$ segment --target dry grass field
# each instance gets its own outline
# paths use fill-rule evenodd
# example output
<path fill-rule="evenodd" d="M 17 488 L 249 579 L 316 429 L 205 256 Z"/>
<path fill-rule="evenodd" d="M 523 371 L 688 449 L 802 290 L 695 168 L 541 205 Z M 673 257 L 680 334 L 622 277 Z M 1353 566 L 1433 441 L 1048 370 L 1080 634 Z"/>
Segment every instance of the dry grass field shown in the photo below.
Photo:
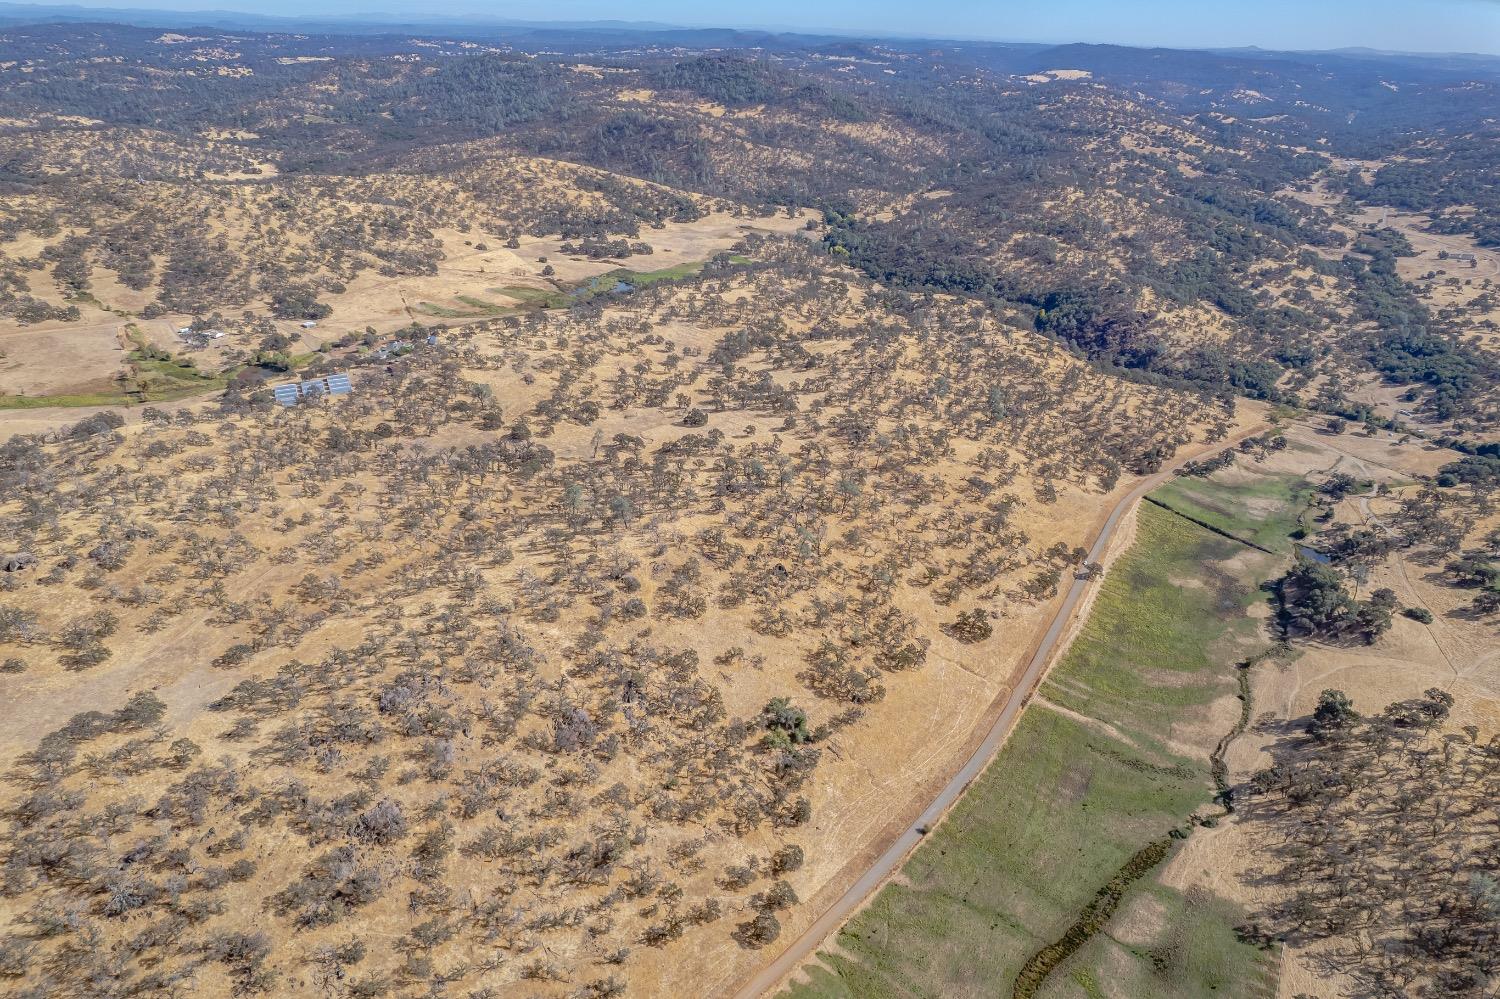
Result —
<path fill-rule="evenodd" d="M 1390 701 L 1454 694 L 1433 737 L 1494 729 L 1495 319 L 1485 171 L 1489 83 L 1450 87 L 1447 68 L 1384 66 L 1408 85 L 1386 129 L 1345 118 L 1372 69 L 1278 62 L 1284 81 L 1230 55 L 1217 71 L 1156 52 L 767 43 L 753 51 L 542 33 L 525 46 L 446 38 L 6 24 L 0 45 L 0 692 L 0 994 L 52 999 L 253 995 L 561 999 L 729 995 L 791 947 L 939 795 L 1010 704 L 1030 703 L 998 763 L 797 989 L 836 995 L 997 995 L 1120 869 L 1140 888 L 1031 995 L 1260 995 L 1283 943 L 1283 987 L 1308 991 L 1347 945 L 1274 912 L 1298 889 L 1252 884 L 1296 808 L 1264 763 L 1305 758 L 1304 720 L 1337 685 L 1360 706 L 1336 751 L 1364 752 Z M 1329 554 L 1345 620 L 1253 670 L 1254 725 L 1234 741 L 1227 777 L 1264 803 L 1207 823 L 1223 773 L 1210 758 L 1243 702 L 1235 663 L 1290 635 L 1297 585 L 1257 589 L 1291 564 L 1297 538 Z M 1091 586 L 1054 670 L 1029 703 L 1026 668 L 1071 586 Z M 1088 553 L 1111 510 L 1182 463 L 1104 560 Z M 352 393 L 280 407 L 272 386 L 341 372 Z M 1414 136 L 1438 110 L 1455 157 Z M 1265 908 L 1268 940 L 1235 932 L 1234 917 Z M 1474 250 L 1472 275 L 1437 258 Z M 1362 984 L 1346 962 L 1327 981 Z"/>
<path fill-rule="evenodd" d="M 94 324 L 52 323 L 0 332 L 0 395 L 35 396 L 82 394 L 108 391 L 122 364 L 123 320 Z"/>
<path fill-rule="evenodd" d="M 592 314 L 536 312 L 466 325 L 393 366 L 336 355 L 355 370 L 356 395 L 329 406 L 279 411 L 233 401 L 11 447 L 7 460 L 40 505 L 3 509 L 40 564 L 8 577 L 6 653 L 21 661 L 3 734 L 7 756 L 40 761 L 38 746 L 77 746 L 12 789 L 41 808 L 20 835 L 76 838 L 102 814 L 119 826 L 81 861 L 103 881 L 48 888 L 18 867 L 14 917 L 130 894 L 120 923 L 104 912 L 99 932 L 148 925 L 190 904 L 210 935 L 264 933 L 257 957 L 208 962 L 166 941 L 147 944 L 117 975 L 264 975 L 283 994 L 313 994 L 348 939 L 391 940 L 346 970 L 361 980 L 414 981 L 438 971 L 470 986 L 560 994 L 615 975 L 630 995 L 658 995 L 729 983 L 757 962 L 755 915 L 773 912 L 789 933 L 809 916 L 786 899 L 813 896 L 888 824 L 893 797 L 917 800 L 955 767 L 971 731 L 1005 686 L 1093 524 L 1147 453 L 1196 447 L 1236 426 L 1224 411 L 1185 394 L 1149 392 L 1095 373 L 1031 332 L 1003 328 L 957 301 L 932 302 L 915 322 L 846 273 L 820 272 L 812 288 L 781 276 L 814 265 L 799 239 L 753 245 L 756 260 L 686 285 L 647 285 Z M 360 878 L 359 898 L 339 902 L 308 893 L 327 876 Z M 109 874 L 141 835 L 156 843 L 139 874 Z M 783 730 L 764 709 L 780 697 L 807 714 L 806 728 Z M 759 903 L 754 895 L 783 880 L 796 894 Z M 67 963 L 65 934 L 35 956 Z M 939 345 L 923 330 L 968 331 Z M 41 803 L 84 795 L 67 811 Z"/>

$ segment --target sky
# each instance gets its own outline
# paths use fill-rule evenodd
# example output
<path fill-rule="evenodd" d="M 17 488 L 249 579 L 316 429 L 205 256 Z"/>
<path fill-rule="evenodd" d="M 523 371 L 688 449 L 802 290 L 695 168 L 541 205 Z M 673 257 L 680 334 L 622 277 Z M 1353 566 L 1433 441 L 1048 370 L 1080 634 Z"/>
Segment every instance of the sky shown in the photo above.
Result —
<path fill-rule="evenodd" d="M 86 6 L 191 10 L 220 9 L 280 15 L 357 16 L 374 11 L 397 17 L 465 16 L 553 21 L 606 19 L 655 22 L 689 26 L 744 27 L 882 35 L 1048 42 L 1078 41 L 1180 47 L 1259 47 L 1300 50 L 1360 46 L 1401 51 L 1500 53 L 1500 0 L 758 0 L 751 4 L 715 4 L 697 0 L 68 0 Z"/>

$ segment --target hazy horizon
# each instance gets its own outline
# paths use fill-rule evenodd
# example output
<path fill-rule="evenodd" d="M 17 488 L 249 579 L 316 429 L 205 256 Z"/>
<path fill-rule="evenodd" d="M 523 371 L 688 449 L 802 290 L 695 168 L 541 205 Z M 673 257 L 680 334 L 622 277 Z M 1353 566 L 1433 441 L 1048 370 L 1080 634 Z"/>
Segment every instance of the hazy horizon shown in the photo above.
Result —
<path fill-rule="evenodd" d="M 32 0 L 32 6 L 174 13 L 226 13 L 307 19 L 430 20 L 458 18 L 544 22 L 645 22 L 688 28 L 714 28 L 1059 44 L 1073 42 L 1188 48 L 1260 48 L 1297 51 L 1362 47 L 1403 52 L 1500 54 L 1500 0 L 1321 0 L 1311 3 L 1282 0 L 1191 5 L 1185 0 L 1149 0 L 1124 6 L 1097 0 L 1052 0 L 1046 3 L 977 3 L 970 0 L 934 0 L 919 7 L 890 0 L 817 0 L 813 3 L 767 0 L 752 18 L 705 19 L 703 6 L 679 0 L 641 0 L 628 8 L 603 0 L 518 0 L 496 4 L 471 0 L 382 0 L 377 12 L 357 0 L 323 0 L 298 4 L 286 0 L 101 0 L 81 3 Z"/>

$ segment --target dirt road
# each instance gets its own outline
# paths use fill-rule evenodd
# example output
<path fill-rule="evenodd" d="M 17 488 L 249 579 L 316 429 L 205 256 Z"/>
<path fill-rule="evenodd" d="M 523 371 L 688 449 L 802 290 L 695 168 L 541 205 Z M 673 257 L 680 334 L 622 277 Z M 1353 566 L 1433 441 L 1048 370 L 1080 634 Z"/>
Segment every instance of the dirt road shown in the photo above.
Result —
<path fill-rule="evenodd" d="M 1074 613 L 1089 587 L 1098 583 L 1074 579 L 1020 678 L 982 743 L 922 813 L 893 840 L 875 861 L 833 905 L 767 966 L 729 993 L 736 999 L 756 999 L 773 991 L 823 944 L 884 883 L 996 756 L 1050 665 Z M 1192 458 L 1186 458 L 1142 481 L 1111 510 L 1089 550 L 1088 561 L 1102 562 L 1121 519 L 1140 502 L 1144 495 L 1174 476 L 1176 467 Z M 1264 429 L 1260 426 L 1227 439 L 1220 446 L 1227 447 Z"/>

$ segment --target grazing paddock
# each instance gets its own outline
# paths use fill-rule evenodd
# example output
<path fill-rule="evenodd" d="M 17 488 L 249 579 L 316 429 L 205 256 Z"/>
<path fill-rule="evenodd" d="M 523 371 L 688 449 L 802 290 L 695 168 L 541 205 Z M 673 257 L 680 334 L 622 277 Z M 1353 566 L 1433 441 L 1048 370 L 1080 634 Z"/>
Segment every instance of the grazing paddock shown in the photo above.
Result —
<path fill-rule="evenodd" d="M 124 355 L 119 339 L 120 321 L 84 325 L 56 323 L 20 328 L 0 326 L 0 396 L 79 395 L 117 391 L 111 380 L 119 373 Z"/>
<path fill-rule="evenodd" d="M 1228 480 L 1223 476 L 1208 478 L 1182 478 L 1157 490 L 1153 497 L 1174 510 L 1264 547 L 1287 554 L 1291 553 L 1290 533 L 1298 527 L 1297 517 L 1306 504 L 1312 485 L 1295 473 Z"/>

